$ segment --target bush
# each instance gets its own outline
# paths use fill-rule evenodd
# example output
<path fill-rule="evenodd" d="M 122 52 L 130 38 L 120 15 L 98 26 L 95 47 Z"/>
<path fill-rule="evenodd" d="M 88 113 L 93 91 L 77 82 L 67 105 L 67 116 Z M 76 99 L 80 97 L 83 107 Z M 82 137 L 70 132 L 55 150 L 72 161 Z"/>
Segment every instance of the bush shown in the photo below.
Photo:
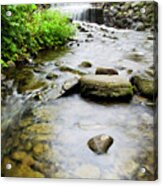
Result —
<path fill-rule="evenodd" d="M 15 62 L 18 61 L 22 61 L 28 58 L 33 54 L 40 50 L 53 47 L 54 46 L 64 45 L 73 34 L 74 34 L 75 30 L 74 26 L 69 22 L 68 18 L 57 11 L 47 10 L 43 10 L 39 9 L 36 5 L 32 4 L 33 5 L 2 5 L 1 10 L 1 26 L 2 30 L 1 35 L 1 57 L 3 61 L 7 61 L 11 60 Z"/>

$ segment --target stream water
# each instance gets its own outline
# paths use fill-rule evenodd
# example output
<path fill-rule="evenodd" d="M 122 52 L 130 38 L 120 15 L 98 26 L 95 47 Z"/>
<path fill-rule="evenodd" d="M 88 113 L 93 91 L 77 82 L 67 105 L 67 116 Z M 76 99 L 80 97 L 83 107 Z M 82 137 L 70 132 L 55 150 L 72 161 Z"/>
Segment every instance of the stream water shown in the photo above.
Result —
<path fill-rule="evenodd" d="M 130 103 L 98 103 L 82 98 L 80 94 L 76 93 L 56 99 L 59 87 L 64 82 L 79 75 L 69 72 L 60 71 L 58 66 L 63 65 L 88 73 L 94 73 L 97 67 L 112 67 L 118 70 L 120 75 L 129 78 L 134 73 L 148 69 L 153 64 L 153 41 L 146 38 L 152 33 L 148 32 L 138 32 L 130 30 L 118 30 L 94 23 L 77 21 L 87 32 L 78 31 L 76 35 L 76 40 L 72 41 L 65 47 L 57 51 L 53 50 L 40 52 L 39 56 L 34 61 L 36 66 L 32 67 L 26 67 L 34 76 L 37 80 L 46 81 L 46 87 L 41 92 L 41 101 L 36 101 L 30 98 L 37 92 L 32 90 L 26 95 L 16 89 L 14 95 L 10 96 L 2 106 L 2 175 L 9 176 L 42 177 L 65 178 L 84 178 L 107 179 L 131 179 L 148 180 L 153 179 L 155 170 L 154 147 L 154 135 L 153 131 L 154 125 L 154 111 L 152 107 L 147 106 L 148 99 L 135 95 Z M 112 136 L 115 141 L 107 153 L 103 155 L 97 155 L 90 150 L 87 145 L 87 141 L 92 137 L 103 133 Z M 78 66 L 82 61 L 89 61 L 93 64 L 91 68 L 85 69 Z M 52 80 L 46 79 L 47 74 L 52 72 L 58 75 L 57 80 Z M 11 170 L 6 170 L 6 164 L 12 164 Z M 13 86 L 17 87 L 19 82 L 16 80 Z M 22 67 L 17 71 L 23 74 Z M 86 11 L 86 8 L 81 10 Z M 74 15 L 77 20 L 77 15 Z"/>

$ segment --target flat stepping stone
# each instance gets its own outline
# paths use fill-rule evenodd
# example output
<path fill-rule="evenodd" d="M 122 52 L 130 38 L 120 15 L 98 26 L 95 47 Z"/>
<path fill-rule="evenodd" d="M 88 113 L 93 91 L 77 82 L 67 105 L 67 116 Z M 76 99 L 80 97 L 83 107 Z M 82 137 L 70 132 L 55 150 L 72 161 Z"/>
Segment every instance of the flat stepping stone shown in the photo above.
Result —
<path fill-rule="evenodd" d="M 123 78 L 123 77 L 116 75 L 108 76 L 110 75 L 84 75 L 80 80 L 80 88 L 81 94 L 83 97 L 98 98 L 103 98 L 111 100 L 115 100 L 121 99 L 125 101 L 131 99 L 131 98 L 133 94 L 133 89 L 131 84 L 128 80 Z"/>

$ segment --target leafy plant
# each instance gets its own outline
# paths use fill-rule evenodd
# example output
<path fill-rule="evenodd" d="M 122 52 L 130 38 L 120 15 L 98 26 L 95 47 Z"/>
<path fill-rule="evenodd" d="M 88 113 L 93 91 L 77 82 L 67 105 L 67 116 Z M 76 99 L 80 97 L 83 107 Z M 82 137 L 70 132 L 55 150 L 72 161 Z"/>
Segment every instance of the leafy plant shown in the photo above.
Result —
<path fill-rule="evenodd" d="M 75 32 L 75 27 L 71 24 L 66 16 L 57 11 L 53 11 L 48 9 L 39 9 L 37 5 L 32 4 L 30 5 L 2 5 L 1 10 L 1 26 L 2 30 L 1 35 L 1 57 L 3 61 L 7 61 L 11 60 L 15 62 L 18 61 L 22 61 L 29 58 L 33 54 L 40 50 L 53 47 L 54 46 L 64 45 L 68 40 Z"/>

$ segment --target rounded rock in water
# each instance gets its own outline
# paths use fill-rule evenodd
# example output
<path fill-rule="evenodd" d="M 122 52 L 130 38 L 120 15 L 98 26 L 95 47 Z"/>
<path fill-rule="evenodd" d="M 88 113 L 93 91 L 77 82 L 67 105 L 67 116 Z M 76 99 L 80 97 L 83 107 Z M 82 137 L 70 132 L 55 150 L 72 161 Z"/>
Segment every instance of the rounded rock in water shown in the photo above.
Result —
<path fill-rule="evenodd" d="M 113 143 L 113 138 L 110 136 L 103 134 L 101 135 L 99 135 L 92 138 L 87 142 L 89 143 L 87 143 L 90 149 L 97 154 L 102 154 L 107 153 L 107 152 L 109 148 Z"/>

